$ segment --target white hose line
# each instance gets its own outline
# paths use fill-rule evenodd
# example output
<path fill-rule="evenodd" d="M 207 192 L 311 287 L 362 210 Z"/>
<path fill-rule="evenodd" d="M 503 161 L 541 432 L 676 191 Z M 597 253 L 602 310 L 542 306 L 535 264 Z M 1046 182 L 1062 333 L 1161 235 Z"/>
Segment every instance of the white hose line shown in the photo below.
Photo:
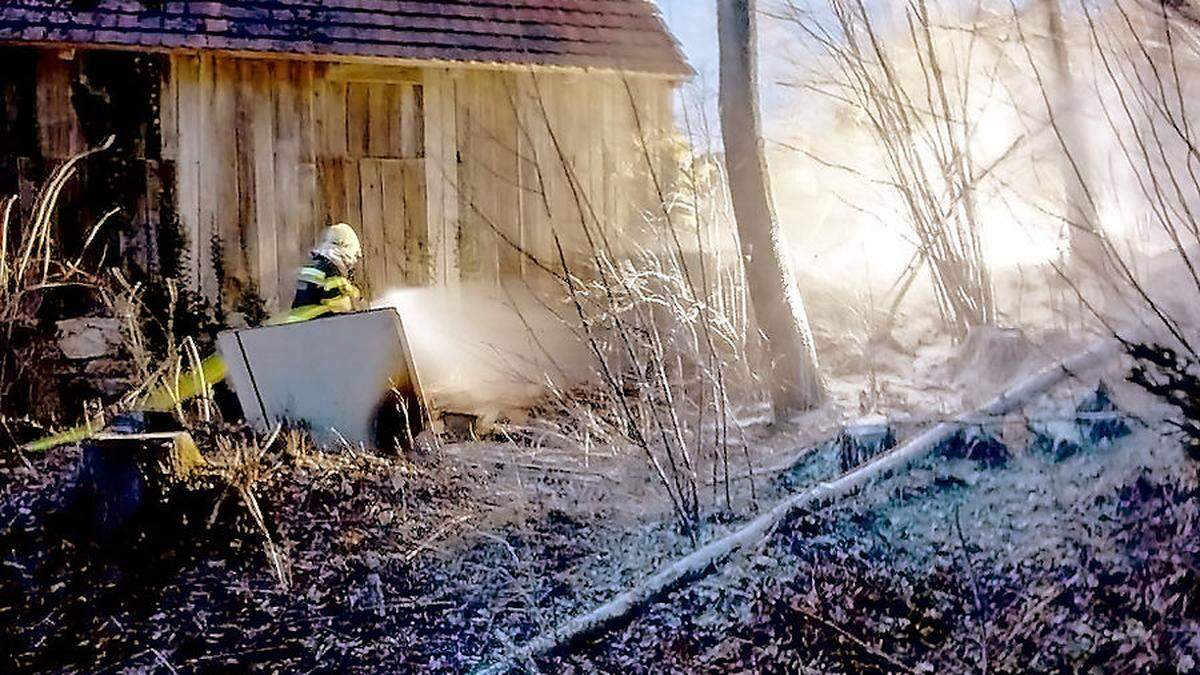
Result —
<path fill-rule="evenodd" d="M 587 613 L 568 620 L 550 633 L 537 637 L 515 652 L 506 655 L 494 664 L 476 671 L 476 675 L 495 675 L 509 671 L 517 662 L 550 652 L 631 613 L 640 606 L 673 589 L 679 583 L 696 578 L 735 552 L 761 541 L 779 524 L 791 515 L 816 503 L 845 496 L 881 475 L 901 468 L 935 449 L 981 416 L 993 417 L 1009 414 L 1035 397 L 1069 378 L 1096 367 L 1122 352 L 1120 342 L 1106 341 L 1100 346 L 1058 362 L 1022 380 L 977 410 L 960 415 L 953 421 L 941 423 L 907 442 L 832 481 L 824 482 L 787 498 L 740 529 L 708 544 L 662 569 L 642 583 Z"/>

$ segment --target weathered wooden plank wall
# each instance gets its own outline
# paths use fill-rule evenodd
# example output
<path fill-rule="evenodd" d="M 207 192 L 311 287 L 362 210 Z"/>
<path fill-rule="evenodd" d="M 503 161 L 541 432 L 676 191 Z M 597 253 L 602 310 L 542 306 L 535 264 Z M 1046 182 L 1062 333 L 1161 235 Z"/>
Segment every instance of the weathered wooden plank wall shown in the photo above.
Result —
<path fill-rule="evenodd" d="M 67 258 L 83 254 L 92 228 L 109 209 L 119 209 L 87 247 L 88 259 L 119 267 L 131 278 L 139 280 L 160 271 L 158 237 L 163 198 L 162 183 L 171 170 L 159 162 L 157 125 L 150 117 L 157 88 L 137 86 L 146 72 L 154 68 L 155 56 L 23 47 L 2 47 L 0 74 L 0 194 L 19 196 L 17 216 L 10 225 L 10 244 L 20 236 L 19 223 L 28 222 L 40 187 L 56 167 L 111 134 L 118 136 L 114 150 L 80 164 L 77 177 L 65 184 L 52 226 L 56 251 Z"/>
<path fill-rule="evenodd" d="M 71 100 L 76 64 L 60 57 L 58 52 L 48 50 L 40 52 L 37 64 L 37 82 L 38 143 L 43 155 L 48 158 L 63 159 L 68 158 L 86 149 L 86 143 Z"/>
<path fill-rule="evenodd" d="M 459 214 L 459 165 L 455 70 L 437 68 L 425 70 L 423 82 L 424 108 L 425 168 L 428 228 L 427 253 L 430 265 L 428 282 L 435 284 L 447 285 L 459 278 L 458 232 Z"/>
<path fill-rule="evenodd" d="M 161 156 L 146 157 L 147 194 L 133 209 L 134 230 L 149 237 L 166 211 L 159 201 L 168 193 L 189 246 L 186 276 L 193 285 L 232 311 L 253 290 L 274 310 L 290 300 L 294 274 L 324 224 L 344 220 L 360 229 L 368 253 L 359 279 L 371 294 L 397 286 L 492 280 L 558 267 L 556 236 L 572 260 L 588 262 L 592 244 L 619 258 L 660 210 L 649 169 L 653 164 L 665 186 L 670 180 L 664 140 L 672 128 L 670 81 L 594 72 L 576 73 L 509 69 L 417 68 L 180 53 L 165 56 L 159 109 Z M 86 146 L 72 97 L 80 63 L 55 50 L 27 50 L 26 78 L 1 78 L 8 129 L 23 115 L 37 121 L 7 175 L 31 203 L 37 172 L 19 168 L 63 160 Z M 135 244 L 152 270 L 158 242 L 146 240 Z M 28 88 L 29 111 L 21 114 L 20 87 Z"/>
<path fill-rule="evenodd" d="M 516 136 L 515 116 L 506 101 L 506 91 L 512 87 L 512 74 L 476 71 L 465 73 L 455 83 L 458 149 L 461 160 L 458 170 L 459 223 L 460 231 L 458 239 L 460 271 L 462 278 L 467 280 L 499 278 L 501 255 L 515 251 L 505 240 L 519 237 L 519 214 L 516 210 L 518 183 L 516 179 L 516 152 L 513 146 Z"/>
<path fill-rule="evenodd" d="M 656 208 L 649 168 L 662 159 L 657 148 L 670 122 L 670 83 L 648 78 L 627 82 L 619 75 L 591 73 L 565 74 L 507 70 L 423 69 L 291 61 L 249 60 L 209 55 L 175 55 L 164 93 L 164 152 L 177 161 L 179 217 L 195 248 L 190 276 L 205 293 L 232 303 L 254 287 L 273 309 L 288 300 L 294 271 L 324 224 L 346 220 L 361 231 L 366 255 L 359 278 L 369 295 L 397 286 L 495 280 L 558 265 L 556 236 L 571 257 L 589 259 L 592 245 L 618 257 L 630 228 Z M 652 148 L 648 164 L 637 120 Z"/>
<path fill-rule="evenodd" d="M 476 71 L 456 78 L 457 132 L 459 146 L 459 255 L 462 279 L 483 280 L 530 272 L 540 266 L 559 267 L 556 237 L 572 261 L 587 261 L 593 246 L 613 256 L 627 254 L 636 230 L 644 229 L 646 217 L 661 211 L 650 167 L 666 187 L 671 181 L 665 149 L 672 129 L 671 84 L 660 79 L 629 78 L 614 74 Z"/>
<path fill-rule="evenodd" d="M 252 288 L 275 310 L 289 300 L 295 274 L 324 225 L 344 220 L 361 229 L 367 253 L 360 280 L 368 292 L 430 280 L 422 264 L 424 205 L 425 133 L 422 84 L 416 71 L 403 68 L 350 68 L 306 61 L 252 60 L 212 55 L 174 55 L 164 89 L 164 153 L 178 163 L 178 215 L 193 247 L 189 277 L 207 296 L 218 297 L 232 310 Z"/>
<path fill-rule="evenodd" d="M 21 193 L 22 181 L 22 164 L 27 163 L 28 158 L 37 154 L 37 138 L 33 130 L 36 126 L 37 103 L 36 66 L 38 55 L 35 50 L 2 50 L 0 54 L 6 65 L 0 78 L 0 193 L 7 195 Z M 28 205 L 22 204 L 22 218 Z M 9 236 L 16 237 L 15 226 Z"/>
<path fill-rule="evenodd" d="M 5 156 L 4 196 L 18 194 L 17 216 L 20 222 L 29 222 L 40 186 L 54 168 L 86 148 L 86 141 L 72 102 L 72 86 L 76 78 L 78 63 L 60 57 L 60 52 L 50 50 L 24 51 L 4 50 L 5 70 L 0 76 L 5 88 L 3 115 L 6 119 L 3 125 L 7 138 L 0 142 L 0 147 L 12 155 Z M 66 210 L 53 224 L 56 247 L 72 255 L 78 252 L 76 248 L 83 238 L 84 219 L 78 209 Z M 81 192 L 80 181 L 73 181 L 64 186 L 60 204 L 73 204 Z M 8 234 L 14 238 L 19 233 L 15 226 Z M 25 105 L 29 114 L 21 110 Z"/>

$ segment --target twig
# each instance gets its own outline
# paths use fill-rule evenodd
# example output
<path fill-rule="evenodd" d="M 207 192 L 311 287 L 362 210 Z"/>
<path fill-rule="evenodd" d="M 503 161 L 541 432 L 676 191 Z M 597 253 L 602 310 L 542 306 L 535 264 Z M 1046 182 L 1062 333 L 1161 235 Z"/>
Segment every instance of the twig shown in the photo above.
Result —
<path fill-rule="evenodd" d="M 810 619 L 819 623 L 841 635 L 865 651 L 885 661 L 903 671 L 909 673 L 916 673 L 913 669 L 893 657 L 870 645 L 844 628 L 821 616 L 802 607 L 793 607 L 797 612 Z"/>
<path fill-rule="evenodd" d="M 173 673 L 178 673 L 178 671 L 165 657 L 158 649 L 151 647 L 149 651 L 153 654 L 160 663 Z"/>
<path fill-rule="evenodd" d="M 967 545 L 960 520 L 960 506 L 956 504 L 954 512 L 955 526 L 972 590 L 973 599 L 982 635 L 979 640 L 981 652 L 981 667 L 983 675 L 987 675 L 990 671 L 987 622 L 986 614 L 979 589 L 978 579 Z"/>
<path fill-rule="evenodd" d="M 505 547 L 505 548 L 517 566 L 521 566 L 521 561 L 515 550 L 509 542 L 504 538 L 489 532 L 478 530 L 475 532 L 480 536 L 498 543 Z"/>
<path fill-rule="evenodd" d="M 471 518 L 471 514 L 467 514 L 454 519 L 448 523 L 439 528 L 417 547 L 405 554 L 403 558 L 405 562 L 411 562 L 422 552 L 432 547 L 434 543 L 440 539 L 455 526 Z"/>
<path fill-rule="evenodd" d="M 267 527 L 261 509 L 255 496 L 249 488 L 239 485 L 237 489 L 257 525 L 265 537 L 265 542 L 264 546 L 273 566 L 276 575 L 281 587 L 286 591 L 290 586 L 290 579 L 283 564 L 282 555 L 275 544 Z"/>

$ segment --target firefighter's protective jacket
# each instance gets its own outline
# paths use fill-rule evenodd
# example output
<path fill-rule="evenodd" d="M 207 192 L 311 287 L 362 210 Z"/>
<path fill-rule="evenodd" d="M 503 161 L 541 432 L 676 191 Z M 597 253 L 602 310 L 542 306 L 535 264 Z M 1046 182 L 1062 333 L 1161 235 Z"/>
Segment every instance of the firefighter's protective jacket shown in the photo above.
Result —
<path fill-rule="evenodd" d="M 320 254 L 314 253 L 310 262 L 299 271 L 295 296 L 292 305 L 292 310 L 319 307 L 333 313 L 346 312 L 353 310 L 353 301 L 360 297 L 360 292 L 354 285 L 334 263 Z"/>

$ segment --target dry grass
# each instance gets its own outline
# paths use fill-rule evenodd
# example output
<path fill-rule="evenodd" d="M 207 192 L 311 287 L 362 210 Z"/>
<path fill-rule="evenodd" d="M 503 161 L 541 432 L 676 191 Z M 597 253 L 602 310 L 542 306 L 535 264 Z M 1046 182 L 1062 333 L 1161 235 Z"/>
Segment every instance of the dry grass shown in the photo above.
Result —
<path fill-rule="evenodd" d="M 547 417 L 528 431 L 580 449 L 584 455 L 640 456 L 669 500 L 681 530 L 693 534 L 708 514 L 737 507 L 730 483 L 734 473 L 752 472 L 738 417 L 758 408 L 764 397 L 751 353 L 759 337 L 750 326 L 740 266 L 736 233 L 729 219 L 718 163 L 699 158 L 682 143 L 669 143 L 655 130 L 644 127 L 632 87 L 627 87 L 628 101 L 639 130 L 640 150 L 635 174 L 644 175 L 654 197 L 634 222 L 604 222 L 560 145 L 558 130 L 542 105 L 540 119 L 525 122 L 545 126 L 556 152 L 529 163 L 539 172 L 554 171 L 567 180 L 577 221 L 554 225 L 554 260 L 541 259 L 497 231 L 497 235 L 556 283 L 551 293 L 541 293 L 546 306 L 590 354 L 591 379 L 588 385 L 555 391 L 538 414 Z M 673 179 L 664 175 L 658 160 L 666 154 L 679 163 Z M 611 233 L 621 233 L 620 247 L 614 244 Z M 472 204 L 473 210 L 487 222 L 487 214 Z M 539 175 L 536 185 L 549 182 Z"/>
<path fill-rule="evenodd" d="M 29 315 L 30 298 L 51 289 L 74 286 L 96 288 L 102 285 L 98 273 L 86 267 L 84 261 L 89 247 L 115 211 L 110 211 L 95 224 L 85 240 L 82 250 L 74 259 L 68 259 L 56 245 L 55 221 L 63 189 L 77 174 L 80 164 L 90 156 L 108 150 L 115 140 L 111 136 L 104 144 L 74 156 L 55 169 L 39 190 L 27 221 L 19 217 L 18 199 L 15 195 L 0 200 L 0 329 L 9 348 L 0 352 L 0 401 L 12 399 L 12 390 L 36 363 L 30 363 L 17 340 L 17 333 L 33 324 L 34 317 Z M 23 412 L 0 408 L 0 416 Z"/>
<path fill-rule="evenodd" d="M 283 436 L 285 451 L 281 453 L 272 451 L 276 441 L 280 438 L 281 426 L 277 426 L 272 433 L 261 442 L 238 443 L 224 437 L 217 438 L 215 451 L 206 458 L 206 474 L 219 480 L 224 486 L 226 495 L 232 492 L 237 496 L 263 537 L 264 549 L 272 570 L 281 588 L 287 590 L 291 584 L 291 574 L 285 555 L 274 539 L 255 492 L 258 485 L 265 481 L 281 467 L 283 457 L 296 457 L 305 454 L 307 443 L 305 437 L 297 433 L 289 433 Z M 218 514 L 224 499 L 214 505 L 210 526 Z"/>
<path fill-rule="evenodd" d="M 192 336 L 180 337 L 175 325 L 182 294 L 175 280 L 164 280 L 168 306 L 157 312 L 146 305 L 146 285 L 129 281 L 119 270 L 102 268 L 92 260 L 93 247 L 118 209 L 109 210 L 91 227 L 78 252 L 69 255 L 60 247 L 55 223 L 64 189 L 77 175 L 81 164 L 91 156 L 110 150 L 115 139 L 110 138 L 102 145 L 75 155 L 55 169 L 40 188 L 27 220 L 20 218 L 17 197 L 0 198 L 0 332 L 9 348 L 0 353 L 0 402 L 20 400 L 13 392 L 31 381 L 44 380 L 48 354 L 54 350 L 53 335 L 46 334 L 36 315 L 43 293 L 78 287 L 95 297 L 96 311 L 121 320 L 122 350 L 135 385 L 124 395 L 104 405 L 88 404 L 84 410 L 57 410 L 35 405 L 32 410 L 16 409 L 11 405 L 0 406 L 0 417 L 28 417 L 30 423 L 56 423 L 63 418 L 76 418 L 81 414 L 89 428 L 102 428 L 111 415 L 138 406 L 150 392 L 170 384 L 178 391 L 182 379 L 195 378 L 202 358 L 198 342 Z M 217 421 L 210 384 L 202 380 L 188 383 L 200 393 L 191 401 L 175 401 L 175 414 L 186 427 Z"/>

